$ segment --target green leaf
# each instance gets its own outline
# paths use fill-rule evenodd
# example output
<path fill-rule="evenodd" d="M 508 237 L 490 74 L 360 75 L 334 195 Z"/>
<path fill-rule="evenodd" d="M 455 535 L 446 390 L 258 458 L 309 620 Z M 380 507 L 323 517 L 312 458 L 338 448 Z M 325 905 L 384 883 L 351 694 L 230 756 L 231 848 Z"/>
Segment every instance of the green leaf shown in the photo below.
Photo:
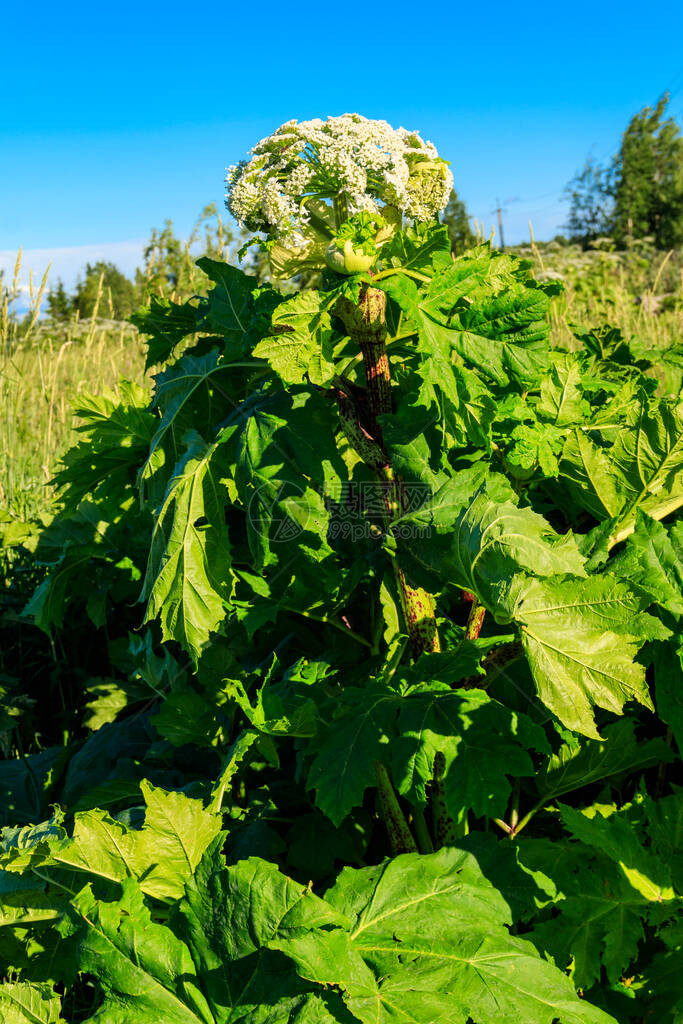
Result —
<path fill-rule="evenodd" d="M 429 487 L 430 491 L 436 491 L 448 478 L 442 466 L 442 447 L 443 433 L 440 423 L 440 411 L 435 403 L 426 407 L 423 403 L 425 392 L 417 393 L 398 396 L 396 411 L 390 416 L 385 414 L 380 418 L 384 442 L 394 470 L 404 481 L 418 482 Z"/>
<path fill-rule="evenodd" d="M 601 965 L 612 983 L 635 973 L 635 964 L 642 961 L 647 925 L 656 926 L 669 920 L 679 921 L 682 902 L 670 884 L 675 873 L 683 881 L 683 802 L 678 793 L 657 802 L 637 794 L 633 802 L 618 810 L 612 805 L 595 805 L 582 811 L 561 805 L 560 814 L 563 824 L 574 837 L 569 843 L 523 840 L 519 844 L 520 861 L 529 867 L 543 870 L 554 882 L 557 889 L 552 906 L 553 914 L 536 925 L 532 937 L 539 947 L 554 958 L 560 968 L 573 961 L 573 976 L 576 984 L 587 989 L 600 980 Z"/>
<path fill-rule="evenodd" d="M 145 823 L 140 830 L 129 828 L 100 809 L 75 814 L 72 837 L 48 836 L 27 848 L 10 848 L 0 865 L 7 871 L 16 872 L 29 868 L 39 869 L 51 879 L 55 870 L 66 869 L 80 873 L 82 885 L 91 880 L 119 883 L 130 877 L 138 878 L 145 894 L 167 901 L 177 900 L 183 893 L 185 884 L 196 868 L 204 852 L 220 832 L 221 824 L 218 814 L 204 809 L 202 803 L 177 792 L 166 792 L 143 780 L 141 787 L 146 806 Z"/>
<path fill-rule="evenodd" d="M 23 825 L 44 819 L 50 787 L 54 779 L 60 774 L 67 756 L 67 750 L 60 747 L 49 747 L 36 754 L 23 758 L 10 758 L 0 761 L 0 825 Z"/>
<path fill-rule="evenodd" d="M 322 725 L 308 747 L 313 760 L 308 773 L 307 786 L 316 790 L 316 805 L 338 826 L 351 810 L 362 803 L 365 790 L 375 784 L 375 761 L 383 762 L 387 755 L 387 747 L 397 709 L 397 696 L 395 691 L 378 684 L 361 689 L 346 686 L 341 713 Z"/>
<path fill-rule="evenodd" d="M 195 964 L 188 948 L 170 929 L 153 921 L 136 883 L 130 879 L 123 884 L 123 897 L 119 902 L 109 903 L 96 899 L 88 886 L 71 903 L 69 929 L 78 936 L 78 960 L 81 970 L 94 974 L 104 993 L 104 1001 L 97 1015 L 102 1024 L 148 1024 L 152 1020 L 162 1020 L 167 1024 L 216 1024 L 203 992 Z"/>
<path fill-rule="evenodd" d="M 133 313 L 130 318 L 141 333 L 151 336 L 147 342 L 147 356 L 145 370 L 155 364 L 165 362 L 172 354 L 177 345 L 188 335 L 199 331 L 202 318 L 202 310 L 190 302 L 178 304 L 150 293 L 149 298 L 150 306 L 142 308 Z"/>
<path fill-rule="evenodd" d="M 444 351 L 424 338 L 420 353 L 427 357 L 420 363 L 419 372 L 428 387 L 422 389 L 424 403 L 428 405 L 432 394 L 440 396 L 444 426 L 461 446 L 473 445 L 490 450 L 491 425 L 495 417 L 495 401 L 477 375 L 465 367 L 452 363 Z"/>
<path fill-rule="evenodd" d="M 133 853 L 131 868 L 141 879 L 141 886 L 147 894 L 163 900 L 178 898 L 189 877 L 194 873 L 205 851 L 222 830 L 220 817 L 211 811 L 203 808 L 201 801 L 190 798 L 179 792 L 165 791 L 144 781 L 141 786 L 146 806 L 144 827 L 139 833 L 131 833 Z"/>
<path fill-rule="evenodd" d="M 258 737 L 256 732 L 247 731 L 240 734 L 229 749 L 222 766 L 221 773 L 211 792 L 211 802 L 208 809 L 214 813 L 220 812 L 225 791 L 229 787 L 233 777 L 237 772 L 242 762 Z"/>
<path fill-rule="evenodd" d="M 225 337 L 229 354 L 233 358 L 247 354 L 253 341 L 262 338 L 267 331 L 272 312 L 281 301 L 281 296 L 270 285 L 259 286 L 258 279 L 229 264 L 202 256 L 196 263 L 215 284 L 209 295 L 205 313 L 207 325 Z"/>
<path fill-rule="evenodd" d="M 226 720 L 213 697 L 198 693 L 189 686 L 182 684 L 174 684 L 172 691 L 163 702 L 158 713 L 152 716 L 150 720 L 159 735 L 176 747 L 182 747 L 189 743 L 200 747 L 214 747 L 220 743 Z"/>
<path fill-rule="evenodd" d="M 611 1018 L 578 999 L 568 978 L 539 957 L 530 943 L 508 935 L 509 910 L 504 900 L 484 877 L 472 855 L 450 847 L 431 855 L 406 854 L 375 867 L 343 870 L 337 882 L 325 895 L 329 904 L 350 920 L 349 930 L 311 933 L 270 942 L 294 960 L 301 975 L 309 980 L 342 987 L 349 1010 L 364 1024 L 387 1024 L 394 1021 L 464 1024 L 471 1019 L 487 1024 L 502 1020 L 530 1024 L 609 1022 Z M 371 985 L 368 967 L 376 979 Z"/>
<path fill-rule="evenodd" d="M 270 944 L 274 938 L 286 939 L 298 931 L 349 925 L 345 914 L 304 886 L 287 877 L 274 865 L 253 856 L 225 869 L 222 863 L 219 844 L 214 844 L 203 861 L 193 881 L 188 885 L 186 899 L 181 911 L 184 919 L 200 929 L 208 920 L 222 928 L 220 937 L 224 963 L 243 958 Z"/>
<path fill-rule="evenodd" d="M 103 725 L 114 721 L 120 711 L 127 706 L 129 699 L 127 691 L 112 679 L 99 679 L 91 681 L 86 690 L 86 694 L 92 698 L 84 705 L 88 715 L 84 720 L 84 724 L 88 729 L 95 731 Z"/>
<path fill-rule="evenodd" d="M 643 845 L 627 816 L 614 812 L 614 808 L 597 806 L 580 811 L 565 805 L 560 805 L 560 815 L 563 823 L 573 836 L 582 842 L 604 853 L 615 862 L 632 888 L 648 901 L 659 902 L 675 899 L 675 894 L 671 884 L 671 868 L 654 853 Z"/>
<path fill-rule="evenodd" d="M 538 468 L 544 477 L 557 477 L 559 470 L 557 456 L 561 450 L 564 439 L 564 431 L 548 423 L 536 422 L 532 425 L 519 424 L 510 432 L 512 444 L 505 453 L 505 467 L 515 478 L 528 479 Z"/>
<path fill-rule="evenodd" d="M 683 790 L 674 784 L 672 795 L 656 800 L 637 796 L 634 801 L 635 811 L 632 816 L 637 825 L 642 825 L 646 817 L 645 830 L 651 847 L 670 870 L 673 884 L 679 894 L 683 896 Z M 679 928 L 682 917 L 678 922 Z"/>
<path fill-rule="evenodd" d="M 43 533 L 36 552 L 38 559 L 49 564 L 49 571 L 23 610 L 24 615 L 33 617 L 36 625 L 50 635 L 53 627 L 62 628 L 67 611 L 84 608 L 99 620 L 103 607 L 113 598 L 124 603 L 134 601 L 140 578 L 138 558 L 142 563 L 149 535 L 150 519 L 148 511 L 139 512 L 133 493 L 104 492 L 101 488 L 96 501 L 83 500 L 76 511 L 57 516 Z"/>
<path fill-rule="evenodd" d="M 578 429 L 569 434 L 562 455 L 560 466 L 561 473 L 571 484 L 573 493 L 582 506 L 599 520 L 616 517 L 624 503 L 624 498 L 621 481 L 613 466 L 608 450 L 601 448 L 584 432 Z"/>
<path fill-rule="evenodd" d="M 455 845 L 473 855 L 482 873 L 509 905 L 512 921 L 528 921 L 557 894 L 554 884 L 541 868 L 535 869 L 522 862 L 519 849 L 529 841 L 521 843 L 519 836 L 514 844 L 504 836 L 494 832 L 471 830 L 468 835 L 458 839 Z"/>
<path fill-rule="evenodd" d="M 681 975 L 683 971 L 683 949 L 680 945 L 677 949 L 657 952 L 643 972 L 641 984 L 648 1000 L 648 1009 L 654 1020 L 670 1022 L 676 1024 L 683 1022 L 683 995 L 681 991 Z"/>
<path fill-rule="evenodd" d="M 382 247 L 382 260 L 392 266 L 417 271 L 423 273 L 435 273 L 449 266 L 451 262 L 451 249 L 447 226 L 417 222 L 398 232 Z M 395 281 L 396 277 L 388 280 Z"/>
<path fill-rule="evenodd" d="M 400 602 L 395 579 L 388 570 L 384 575 L 380 584 L 379 597 L 384 624 L 383 637 L 387 650 L 386 661 L 390 662 L 392 657 L 397 651 L 401 643 L 405 640 L 401 615 L 399 611 Z"/>
<path fill-rule="evenodd" d="M 31 982 L 5 982 L 0 987 L 0 1012 L 2 1016 L 3 1024 L 65 1024 L 60 1012 L 61 1006 L 61 999 L 54 991 L 51 985 Z"/>
<path fill-rule="evenodd" d="M 272 686 L 268 678 L 257 691 L 255 706 L 251 704 L 242 684 L 238 681 L 230 681 L 227 690 L 255 729 L 269 735 L 283 735 L 304 737 L 314 735 L 317 728 L 317 705 L 306 695 L 305 688 L 302 692 L 286 686 Z"/>
<path fill-rule="evenodd" d="M 637 700 L 646 707 L 652 708 L 643 666 L 633 661 L 646 637 L 665 637 L 669 633 L 641 609 L 649 603 L 615 578 L 606 574 L 583 580 L 536 580 L 521 576 L 513 580 L 505 596 L 508 617 L 521 626 L 523 643 L 540 699 L 568 728 L 596 739 L 600 738 L 595 726 L 591 707 L 596 705 L 619 715 L 628 700 Z"/>
<path fill-rule="evenodd" d="M 84 395 L 79 397 L 73 413 L 82 421 L 75 428 L 86 438 L 67 451 L 63 458 L 61 467 L 55 476 L 55 482 L 61 489 L 61 498 L 67 508 L 74 511 L 82 500 L 105 484 L 108 492 L 132 489 L 140 466 L 144 463 L 158 420 L 149 409 L 149 396 L 146 390 L 134 382 L 121 380 L 117 394 L 107 389 L 100 395 Z"/>
<path fill-rule="evenodd" d="M 666 644 L 659 644 L 654 648 L 652 658 L 654 667 L 655 687 L 655 700 L 657 711 L 661 719 L 671 728 L 680 752 L 683 752 L 683 647 L 678 637 Z"/>
<path fill-rule="evenodd" d="M 320 927 L 328 928 L 344 921 L 344 917 L 310 891 L 280 873 L 275 865 L 251 857 L 226 870 L 218 848 L 215 844 L 203 860 L 178 911 L 177 930 L 184 935 L 200 974 L 214 1021 L 219 1024 L 240 1020 L 253 1024 L 327 1024 L 345 1017 L 329 1014 L 311 986 L 301 983 L 285 960 L 276 953 L 269 953 L 265 944 L 274 944 L 279 939 Z"/>
<path fill-rule="evenodd" d="M 683 406 L 660 400 L 651 400 L 642 392 L 610 449 L 601 448 L 577 431 L 569 437 L 562 456 L 561 471 L 573 485 L 574 494 L 581 504 L 600 519 L 607 517 L 614 518 L 609 547 L 625 539 L 633 532 L 637 510 L 644 512 L 657 520 L 683 506 Z"/>
<path fill-rule="evenodd" d="M 494 488 L 494 478 L 465 504 L 459 478 L 455 478 L 417 512 L 398 520 L 398 524 L 409 523 L 422 524 L 433 528 L 429 536 L 423 539 L 415 555 L 419 560 L 427 559 L 456 585 L 473 593 L 491 610 L 497 611 L 499 606 L 499 589 L 515 573 L 525 569 L 541 578 L 561 574 L 585 575 L 584 560 L 572 535 L 559 536 L 544 518 L 528 508 L 520 509 L 510 501 L 502 500 Z"/>
<path fill-rule="evenodd" d="M 299 293 L 279 306 L 272 318 L 273 333 L 258 343 L 252 353 L 255 358 L 265 359 L 284 384 L 299 384 L 307 377 L 311 384 L 322 386 L 329 384 L 335 371 L 332 359 L 333 341 L 330 315 L 328 311 L 329 299 L 322 293 L 313 290 Z"/>
<path fill-rule="evenodd" d="M 418 808 L 427 805 L 427 788 L 433 777 L 435 755 L 440 752 L 445 758 L 445 794 L 448 811 L 453 820 L 461 820 L 463 812 L 471 808 L 477 816 L 499 817 L 505 814 L 511 790 L 508 778 L 534 775 L 534 765 L 526 748 L 548 749 L 543 731 L 523 715 L 514 714 L 480 689 L 450 690 L 447 686 L 437 689 L 434 683 L 423 683 L 409 689 L 403 696 L 398 721 L 398 738 L 392 741 L 392 773 L 400 793 Z"/>
<path fill-rule="evenodd" d="M 185 438 L 189 432 L 202 435 L 206 441 L 213 440 L 216 424 L 238 404 L 231 396 L 229 390 L 229 377 L 236 372 L 231 363 L 221 360 L 217 349 L 213 348 L 207 353 L 200 355 L 188 353 L 155 377 L 154 405 L 160 412 L 161 418 L 150 444 L 147 458 L 139 473 L 143 486 L 149 479 L 156 489 L 155 475 L 159 473 L 161 463 L 165 460 L 170 470 L 183 455 Z"/>
<path fill-rule="evenodd" d="M 543 771 L 536 775 L 536 783 L 540 796 L 546 800 L 552 800 L 564 794 L 624 772 L 632 773 L 660 763 L 667 763 L 673 760 L 673 754 L 665 742 L 658 738 L 639 742 L 634 735 L 634 721 L 628 717 L 605 727 L 603 738 L 562 745 L 557 753 L 550 757 Z"/>
<path fill-rule="evenodd" d="M 218 440 L 225 449 L 227 459 L 233 464 L 231 488 L 246 512 L 247 539 L 258 572 L 286 557 L 288 562 L 301 564 L 304 545 L 308 542 L 308 552 L 313 558 L 316 547 L 323 555 L 330 552 L 326 539 L 328 515 L 321 492 L 339 494 L 347 472 L 333 439 L 337 428 L 334 408 L 317 393 L 306 390 L 293 393 L 282 391 L 256 393 L 230 416 Z"/>
<path fill-rule="evenodd" d="M 580 385 L 581 379 L 580 359 L 574 354 L 564 353 L 553 357 L 550 374 L 542 379 L 540 390 L 540 400 L 536 406 L 536 412 L 539 417 L 550 422 L 557 427 L 565 427 L 574 423 L 582 422 L 585 416 Z"/>
<path fill-rule="evenodd" d="M 671 511 L 683 504 L 683 405 L 673 405 L 664 401 L 648 402 L 643 396 L 629 419 L 629 429 L 621 432 L 611 450 L 610 457 L 620 473 L 627 491 L 626 508 L 620 512 L 620 532 L 628 523 L 632 523 L 635 509 L 639 508 L 660 519 L 664 508 Z"/>
<path fill-rule="evenodd" d="M 154 733 L 146 716 L 140 714 L 125 718 L 121 721 L 103 725 L 86 740 L 77 752 L 72 752 L 59 794 L 60 801 L 69 808 L 82 799 L 96 786 L 127 776 L 129 781 L 136 781 L 142 773 L 134 767 L 147 759 Z"/>
<path fill-rule="evenodd" d="M 592 859 L 588 850 L 582 847 L 582 855 L 573 866 L 572 873 L 554 875 L 562 885 L 563 897 L 554 904 L 560 915 L 537 925 L 531 937 L 540 949 L 551 955 L 559 968 L 572 967 L 575 984 L 587 988 L 600 981 L 602 964 L 610 981 L 617 981 L 637 956 L 639 945 L 645 937 L 643 920 L 648 908 L 648 901 L 634 890 L 627 881 L 614 873 L 607 859 Z"/>
<path fill-rule="evenodd" d="M 636 514 L 634 531 L 627 541 L 624 549 L 610 563 L 611 571 L 645 591 L 655 603 L 677 615 L 683 615 L 683 525 L 680 521 L 674 524 L 669 531 L 660 523 L 638 509 Z"/>
<path fill-rule="evenodd" d="M 511 379 L 522 386 L 540 381 L 549 366 L 547 312 L 549 297 L 528 277 L 524 263 L 506 255 L 492 252 L 486 247 L 480 247 L 456 259 L 449 269 L 435 277 L 418 305 L 417 314 L 421 339 L 433 349 L 439 348 L 445 353 L 451 351 L 485 378 L 503 386 Z"/>
<path fill-rule="evenodd" d="M 186 437 L 187 449 L 170 482 L 162 505 L 156 518 L 142 596 L 147 600 L 145 621 L 160 617 L 163 640 L 175 639 L 196 658 L 222 621 L 231 591 L 230 550 L 225 518 L 225 489 L 221 481 L 222 467 L 218 465 L 221 452 L 217 443 L 207 446 L 196 433 Z"/>

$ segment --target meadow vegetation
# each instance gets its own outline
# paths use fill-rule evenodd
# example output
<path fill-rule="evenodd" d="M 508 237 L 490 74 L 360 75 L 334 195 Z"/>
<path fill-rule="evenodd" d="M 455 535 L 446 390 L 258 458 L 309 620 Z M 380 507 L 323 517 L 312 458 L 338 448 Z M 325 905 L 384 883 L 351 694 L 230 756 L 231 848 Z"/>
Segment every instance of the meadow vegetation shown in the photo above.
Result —
<path fill-rule="evenodd" d="M 126 282 L 107 263 L 90 265 L 73 293 L 44 279 L 24 316 L 11 315 L 17 282 L 5 282 L 0 367 L 0 1014 L 10 1024 L 396 1024 L 680 1024 L 683 959 L 683 669 L 683 251 L 657 248 L 646 208 L 636 237 L 620 213 L 609 236 L 590 230 L 501 252 L 470 226 L 443 159 L 417 135 L 351 115 L 281 128 L 229 175 L 231 211 L 261 242 L 238 268 L 235 240 L 210 208 L 186 244 L 167 226 L 153 236 L 135 280 Z M 631 136 L 650 148 L 664 121 L 660 106 L 633 131 L 609 189 L 598 175 L 602 199 L 625 206 L 624 166 L 642 167 Z M 659 151 L 675 145 L 667 125 Z"/>
<path fill-rule="evenodd" d="M 115 387 L 121 377 L 151 387 L 151 378 L 145 370 L 144 344 L 130 320 L 115 319 L 101 268 L 95 283 L 94 304 L 85 318 L 72 308 L 66 316 L 49 316 L 49 294 L 59 294 L 59 283 L 35 290 L 30 311 L 22 321 L 9 316 L 11 298 L 16 289 L 8 282 L 7 311 L 0 340 L 0 407 L 2 411 L 2 434 L 0 448 L 0 505 L 21 519 L 48 512 L 55 494 L 51 483 L 60 458 L 75 438 L 74 406 L 80 395 Z M 635 243 L 629 250 L 618 250 L 607 237 L 588 249 L 567 240 L 520 245 L 510 250 L 532 262 L 537 280 L 559 280 L 564 287 L 551 306 L 552 343 L 575 346 L 574 329 L 593 330 L 609 325 L 620 330 L 624 338 L 637 347 L 664 350 L 673 346 L 683 334 L 683 250 L 658 251 L 648 242 Z M 181 245 L 169 225 L 152 236 L 146 255 L 146 270 L 138 272 L 138 305 L 148 293 L 179 300 L 201 292 L 204 285 L 189 244 L 197 242 L 197 234 Z M 671 393 L 680 388 L 682 366 L 674 359 L 660 361 L 662 388 Z M 218 250 L 217 240 L 204 238 L 205 254 L 214 257 Z M 469 242 L 477 241 L 473 230 Z"/>

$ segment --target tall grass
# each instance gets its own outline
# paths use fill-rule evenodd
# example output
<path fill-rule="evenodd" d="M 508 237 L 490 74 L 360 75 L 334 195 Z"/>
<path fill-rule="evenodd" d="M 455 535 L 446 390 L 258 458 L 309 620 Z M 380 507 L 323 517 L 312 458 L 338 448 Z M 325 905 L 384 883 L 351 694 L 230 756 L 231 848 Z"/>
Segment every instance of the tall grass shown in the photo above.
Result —
<path fill-rule="evenodd" d="M 553 342 L 575 348 L 574 331 L 594 329 L 606 325 L 618 328 L 627 340 L 636 340 L 645 350 L 653 348 L 666 349 L 683 341 L 683 251 L 657 252 L 645 244 L 624 252 L 617 252 L 599 248 L 583 251 L 577 246 L 561 246 L 554 243 L 536 244 L 531 230 L 531 244 L 527 247 L 518 247 L 517 252 L 532 259 L 537 277 L 542 280 L 557 279 L 563 283 L 564 293 L 555 300 L 552 308 Z"/>
<path fill-rule="evenodd" d="M 111 309 L 111 301 L 102 286 L 102 278 L 92 318 L 57 325 L 41 321 L 40 314 L 47 281 L 48 270 L 36 289 L 29 277 L 29 312 L 21 319 L 12 315 L 12 304 L 20 295 L 21 252 L 15 267 L 12 283 L 6 288 L 0 311 L 0 508 L 23 520 L 49 511 L 53 497 L 52 477 L 60 457 L 74 439 L 73 402 L 81 392 L 98 391 L 105 385 L 115 385 L 121 376 L 140 381 L 144 378 L 144 355 L 142 343 L 131 324 L 115 321 L 106 315 Z"/>
<path fill-rule="evenodd" d="M 29 276 L 29 311 L 22 320 L 12 315 L 12 305 L 20 293 L 21 253 L 11 283 L 5 288 L 0 307 L 0 508 L 24 520 L 49 511 L 54 497 L 51 481 L 61 455 L 74 440 L 73 403 L 79 394 L 115 385 L 120 377 L 145 382 L 143 342 L 130 324 L 113 320 L 111 299 L 101 281 L 92 317 L 58 325 L 40 317 L 41 305 L 47 287 L 47 272 L 37 286 Z M 627 340 L 634 341 L 645 349 L 675 347 L 683 338 L 683 252 L 657 253 L 644 247 L 625 253 L 599 250 L 583 252 L 577 247 L 535 242 L 531 231 L 531 245 L 513 250 L 531 259 L 539 279 L 557 278 L 564 284 L 564 294 L 554 300 L 551 313 L 553 343 L 576 348 L 575 332 L 608 324 L 619 328 Z M 174 295 L 156 268 L 156 257 L 150 248 L 147 276 L 151 289 L 182 299 L 205 285 L 186 246 L 182 287 Z M 662 390 L 669 393 L 680 389 L 681 370 L 662 365 Z M 222 236 L 211 255 L 228 255 Z"/>

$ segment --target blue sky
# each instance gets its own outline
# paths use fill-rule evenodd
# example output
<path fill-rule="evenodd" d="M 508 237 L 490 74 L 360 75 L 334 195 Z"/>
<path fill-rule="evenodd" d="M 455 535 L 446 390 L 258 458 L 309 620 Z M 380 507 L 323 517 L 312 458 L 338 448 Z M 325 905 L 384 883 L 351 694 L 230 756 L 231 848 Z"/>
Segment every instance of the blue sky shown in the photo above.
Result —
<path fill-rule="evenodd" d="M 47 4 L 31 4 L 30 26 L 16 3 L 3 17 L 5 44 L 0 72 L 0 266 L 7 265 L 21 244 L 36 272 L 51 258 L 55 272 L 70 282 L 84 261 L 102 255 L 130 272 L 152 227 L 171 217 L 179 233 L 186 234 L 206 202 L 222 202 L 224 169 L 283 121 L 355 111 L 423 132 L 451 162 L 457 188 L 472 213 L 491 228 L 496 197 L 504 201 L 506 238 L 514 243 L 528 236 L 529 218 L 538 237 L 551 237 L 567 215 L 559 196 L 588 153 L 607 159 L 618 147 L 620 134 L 631 115 L 669 88 L 673 94 L 671 111 L 683 121 L 683 4 L 666 0 L 647 6 L 635 2 L 516 3 L 346 4 L 223 3 Z"/>

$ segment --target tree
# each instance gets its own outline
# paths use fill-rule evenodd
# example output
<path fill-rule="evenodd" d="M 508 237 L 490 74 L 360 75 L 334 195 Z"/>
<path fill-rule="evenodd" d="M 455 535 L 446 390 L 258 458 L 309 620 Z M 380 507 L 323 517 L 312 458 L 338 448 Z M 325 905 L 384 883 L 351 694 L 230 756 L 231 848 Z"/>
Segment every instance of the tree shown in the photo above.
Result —
<path fill-rule="evenodd" d="M 49 317 L 53 320 L 60 321 L 65 321 L 69 319 L 74 311 L 74 301 L 68 294 L 61 279 L 58 279 L 56 287 L 50 289 L 47 296 L 47 308 Z"/>
<path fill-rule="evenodd" d="M 672 117 L 665 117 L 669 99 L 668 94 L 664 94 L 653 108 L 647 106 L 632 118 L 623 135 L 620 150 L 615 160 L 614 173 L 615 224 L 614 231 L 617 242 L 623 245 L 631 239 L 652 236 L 656 248 L 671 248 L 683 244 L 683 143 L 678 126 Z"/>
<path fill-rule="evenodd" d="M 136 285 L 142 299 L 149 291 L 169 296 L 173 294 L 176 300 L 187 299 L 202 287 L 202 277 L 196 269 L 195 260 L 199 254 L 216 259 L 227 259 L 230 244 L 235 240 L 233 234 L 223 222 L 215 206 L 212 202 L 205 207 L 194 226 L 189 239 L 183 241 L 175 235 L 172 220 L 167 219 L 162 230 L 154 229 L 143 253 L 143 268 L 136 271 Z"/>
<path fill-rule="evenodd" d="M 566 227 L 572 240 L 579 241 L 585 246 L 592 240 L 602 235 L 611 234 L 613 229 L 613 210 L 614 204 L 609 171 L 599 165 L 593 157 L 588 156 L 582 170 L 576 174 L 566 187 L 564 196 L 570 201 L 570 209 Z"/>
<path fill-rule="evenodd" d="M 458 196 L 457 192 L 453 189 L 442 219 L 448 230 L 452 252 L 457 256 L 476 243 L 476 239 L 471 227 L 465 203 Z"/>
<path fill-rule="evenodd" d="M 73 299 L 73 308 L 81 318 L 91 317 L 96 309 L 100 316 L 110 316 L 114 319 L 126 319 L 136 306 L 135 286 L 112 262 L 98 261 L 93 264 L 87 263 L 83 279 L 77 283 Z"/>

